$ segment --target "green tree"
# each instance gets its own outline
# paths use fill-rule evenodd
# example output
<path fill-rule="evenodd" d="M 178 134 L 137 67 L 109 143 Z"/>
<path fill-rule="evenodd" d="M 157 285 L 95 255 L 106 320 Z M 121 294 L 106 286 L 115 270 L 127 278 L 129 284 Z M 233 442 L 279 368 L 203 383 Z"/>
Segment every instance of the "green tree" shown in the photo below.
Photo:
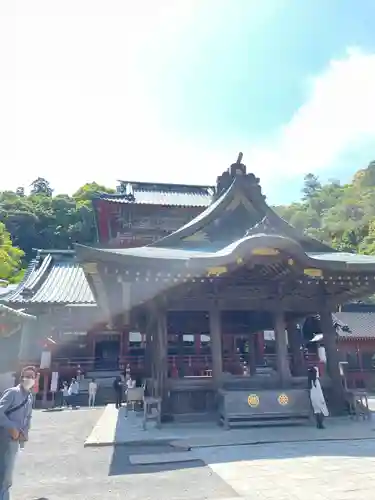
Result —
<path fill-rule="evenodd" d="M 48 181 L 43 178 L 39 177 L 31 183 L 31 194 L 34 195 L 41 195 L 51 197 L 53 192 Z"/>
<path fill-rule="evenodd" d="M 52 249 L 72 248 L 75 243 L 94 244 L 96 240 L 96 232 L 93 208 L 90 200 L 99 192 L 113 192 L 115 191 L 95 183 L 88 183 L 83 186 L 72 196 L 61 194 L 54 196 L 49 184 L 45 179 L 39 178 L 33 184 L 31 192 L 28 196 L 18 188 L 15 192 L 11 191 L 0 192 L 0 220 L 10 233 L 14 245 L 22 248 L 25 254 L 24 259 L 25 264 L 33 257 L 35 248 Z"/>
<path fill-rule="evenodd" d="M 22 268 L 22 258 L 24 254 L 22 250 L 18 248 L 13 246 L 11 238 L 9 233 L 3 223 L 0 223 L 0 279 L 10 281 L 15 280 L 16 276 L 18 275 Z"/>
<path fill-rule="evenodd" d="M 314 196 L 316 196 L 320 191 L 322 187 L 320 182 L 317 176 L 311 173 L 309 173 L 304 176 L 304 183 L 302 191 L 304 200 L 307 200 Z"/>
<path fill-rule="evenodd" d="M 73 197 L 77 202 L 82 203 L 91 202 L 92 200 L 97 194 L 102 192 L 107 193 L 113 193 L 116 191 L 105 187 L 105 186 L 97 184 L 96 182 L 92 182 L 85 184 L 76 191 L 73 195 Z"/>

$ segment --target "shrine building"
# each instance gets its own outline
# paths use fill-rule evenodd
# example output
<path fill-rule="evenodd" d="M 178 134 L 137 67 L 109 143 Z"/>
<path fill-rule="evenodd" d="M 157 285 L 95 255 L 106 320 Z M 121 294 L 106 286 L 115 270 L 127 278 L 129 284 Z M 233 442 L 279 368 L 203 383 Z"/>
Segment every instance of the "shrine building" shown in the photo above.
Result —
<path fill-rule="evenodd" d="M 262 401 L 272 394 L 280 410 L 288 405 L 298 407 L 305 394 L 307 362 L 303 347 L 306 343 L 301 326 L 308 318 L 317 317 L 323 335 L 326 358 L 323 383 L 329 399 L 339 400 L 342 395 L 342 377 L 339 361 L 337 326 L 332 316 L 340 305 L 375 293 L 375 257 L 339 252 L 299 231 L 282 219 L 267 205 L 257 178 L 247 171 L 240 154 L 238 160 L 217 179 L 216 186 L 190 186 L 124 182 L 116 195 L 101 195 L 93 201 L 98 230 L 98 245 L 91 247 L 77 245 L 75 251 L 39 251 L 20 286 L 3 300 L 10 306 L 25 309 L 38 318 L 32 334 L 25 329 L 20 356 L 21 362 L 28 363 L 39 356 L 42 349 L 52 350 L 52 369 L 68 374 L 80 369 L 89 374 L 99 370 L 124 370 L 128 363 L 136 377 L 152 381 L 154 393 L 163 399 L 163 413 L 170 415 L 213 412 L 221 396 L 229 400 L 234 392 L 255 396 L 248 404 L 256 411 L 263 411 Z M 268 341 L 264 332 L 273 332 L 274 340 Z M 267 404 L 268 412 L 274 411 L 271 403 Z"/>
<path fill-rule="evenodd" d="M 297 324 L 305 317 L 318 314 L 323 333 L 327 362 L 327 373 L 333 398 L 342 392 L 342 379 L 340 371 L 335 327 L 331 316 L 339 305 L 370 293 L 375 289 L 375 261 L 373 257 L 338 252 L 326 245 L 299 232 L 278 216 L 266 203 L 257 178 L 247 173 L 239 155 L 239 160 L 219 177 L 213 202 L 194 219 L 167 236 L 147 246 L 123 249 L 97 248 L 77 245 L 76 252 L 96 301 L 112 329 L 127 327 L 128 331 L 142 331 L 146 334 L 145 375 L 156 381 L 156 391 L 166 402 L 166 413 L 191 412 L 198 408 L 209 412 L 213 407 L 217 391 L 230 387 L 237 388 L 244 382 L 237 380 L 244 374 L 238 374 L 231 341 L 231 326 L 236 322 L 245 324 L 248 341 L 248 364 L 247 391 L 252 388 L 259 390 L 269 385 L 278 390 L 292 391 L 306 371 Z M 187 327 L 193 335 L 207 333 L 211 339 L 206 374 L 195 374 L 177 348 L 176 356 L 169 358 L 169 340 L 181 343 L 181 338 Z M 258 332 L 272 329 L 275 333 L 276 351 L 271 375 L 265 379 L 263 369 L 257 370 L 257 348 Z M 285 396 L 294 399 L 292 393 Z"/>

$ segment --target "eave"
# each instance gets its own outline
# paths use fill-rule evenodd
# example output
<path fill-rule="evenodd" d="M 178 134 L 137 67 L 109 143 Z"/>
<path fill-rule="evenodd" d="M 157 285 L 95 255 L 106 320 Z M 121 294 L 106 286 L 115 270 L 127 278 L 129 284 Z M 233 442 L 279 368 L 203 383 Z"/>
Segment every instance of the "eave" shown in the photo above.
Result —
<path fill-rule="evenodd" d="M 105 249 L 76 245 L 77 259 L 83 263 L 93 262 L 110 263 L 137 268 L 145 266 L 156 269 L 170 268 L 171 272 L 187 268 L 201 274 L 209 267 L 234 265 L 239 262 L 266 261 L 278 261 L 286 258 L 291 259 L 302 268 L 307 269 L 317 270 L 317 275 L 324 274 L 324 271 L 348 273 L 366 273 L 375 274 L 375 257 L 337 252 L 305 252 L 302 246 L 297 242 L 288 237 L 272 234 L 259 233 L 247 236 L 217 251 L 207 251 L 153 247 L 143 247 L 123 249 Z"/>

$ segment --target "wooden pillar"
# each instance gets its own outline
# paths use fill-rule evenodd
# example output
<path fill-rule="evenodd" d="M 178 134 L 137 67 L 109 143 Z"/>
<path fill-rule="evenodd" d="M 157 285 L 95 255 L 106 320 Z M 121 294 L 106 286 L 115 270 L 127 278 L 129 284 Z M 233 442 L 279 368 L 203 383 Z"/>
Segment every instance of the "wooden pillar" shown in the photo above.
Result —
<path fill-rule="evenodd" d="M 326 353 L 327 363 L 327 375 L 332 379 L 333 395 L 338 405 L 343 398 L 343 383 L 339 366 L 339 359 L 336 335 L 336 330 L 333 324 L 332 313 L 324 309 L 319 311 L 320 319 L 323 335 L 323 339 Z"/>
<path fill-rule="evenodd" d="M 185 367 L 184 362 L 184 343 L 183 334 L 178 333 L 177 338 L 177 367 L 180 378 L 184 376 Z"/>
<path fill-rule="evenodd" d="M 291 374 L 290 369 L 288 356 L 287 341 L 285 327 L 285 323 L 284 314 L 281 310 L 274 313 L 274 330 L 275 334 L 276 346 L 277 366 L 279 378 L 282 385 L 287 385 L 291 378 Z"/>
<path fill-rule="evenodd" d="M 251 333 L 248 338 L 248 342 L 249 350 L 248 355 L 249 371 L 251 376 L 255 375 L 256 373 L 256 335 L 255 333 Z"/>
<path fill-rule="evenodd" d="M 221 316 L 219 307 L 215 303 L 211 308 L 209 312 L 210 340 L 211 345 L 212 367 L 212 374 L 215 384 L 220 385 L 222 377 L 223 370 L 222 355 L 222 346 L 221 323 Z"/>
<path fill-rule="evenodd" d="M 154 359 L 153 361 L 154 356 L 153 349 L 153 336 L 156 334 L 153 330 L 154 325 L 149 317 L 146 325 L 145 326 L 146 339 L 145 352 L 144 369 L 145 367 L 145 377 L 150 379 L 153 375 L 153 365 Z"/>
<path fill-rule="evenodd" d="M 167 393 L 168 363 L 168 347 L 167 324 L 167 311 L 163 308 L 157 308 L 155 311 L 155 324 L 156 328 L 154 333 L 155 337 L 153 340 L 154 348 L 153 352 L 154 356 L 154 379 L 156 383 L 156 392 L 157 396 L 162 398 L 162 404 L 163 412 L 165 412 Z"/>
<path fill-rule="evenodd" d="M 261 331 L 257 333 L 257 346 L 258 350 L 257 351 L 259 364 L 263 366 L 264 364 L 265 341 L 264 338 L 264 331 Z"/>
<path fill-rule="evenodd" d="M 291 351 L 292 357 L 292 372 L 294 377 L 306 376 L 307 372 L 307 368 L 303 357 L 301 333 L 297 326 L 297 322 L 295 320 L 291 320 L 287 322 L 287 327 L 289 346 Z"/>
<path fill-rule="evenodd" d="M 30 339 L 33 338 L 34 330 L 34 322 L 28 321 L 22 324 L 20 344 L 18 356 L 19 361 L 29 362 L 31 357 L 30 354 Z"/>

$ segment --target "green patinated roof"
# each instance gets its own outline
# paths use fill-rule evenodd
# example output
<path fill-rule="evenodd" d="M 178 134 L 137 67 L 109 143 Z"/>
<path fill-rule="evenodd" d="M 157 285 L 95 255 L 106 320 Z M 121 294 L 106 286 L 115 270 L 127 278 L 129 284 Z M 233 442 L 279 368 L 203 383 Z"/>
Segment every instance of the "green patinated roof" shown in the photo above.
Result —
<path fill-rule="evenodd" d="M 184 207 L 195 207 L 204 208 L 210 205 L 214 191 L 214 186 L 200 186 L 175 184 L 140 182 L 128 181 L 119 181 L 124 189 L 123 193 L 112 194 L 100 193 L 96 199 L 118 204 L 140 204 Z"/>
<path fill-rule="evenodd" d="M 237 162 L 218 178 L 216 194 L 217 198 L 210 206 L 191 221 L 173 233 L 146 247 L 122 249 L 106 249 L 92 248 L 76 245 L 77 255 L 80 261 L 87 262 L 98 260 L 102 262 L 111 261 L 124 265 L 142 266 L 147 263 L 164 266 L 173 265 L 175 270 L 182 266 L 192 266 L 198 271 L 208 265 L 226 266 L 240 260 L 249 260 L 256 250 L 267 248 L 274 250 L 285 257 L 294 259 L 304 267 L 319 268 L 323 270 L 342 271 L 375 272 L 375 257 L 340 252 L 298 230 L 281 218 L 267 205 L 257 178 L 252 174 L 247 174 L 245 165 L 241 164 L 242 154 L 240 153 Z"/>
<path fill-rule="evenodd" d="M 36 259 L 34 259 L 30 265 L 23 281 L 16 289 L 2 298 L 2 302 L 10 305 L 15 304 L 95 304 L 95 301 L 84 273 L 80 265 L 76 260 L 74 251 L 40 251 Z"/>

